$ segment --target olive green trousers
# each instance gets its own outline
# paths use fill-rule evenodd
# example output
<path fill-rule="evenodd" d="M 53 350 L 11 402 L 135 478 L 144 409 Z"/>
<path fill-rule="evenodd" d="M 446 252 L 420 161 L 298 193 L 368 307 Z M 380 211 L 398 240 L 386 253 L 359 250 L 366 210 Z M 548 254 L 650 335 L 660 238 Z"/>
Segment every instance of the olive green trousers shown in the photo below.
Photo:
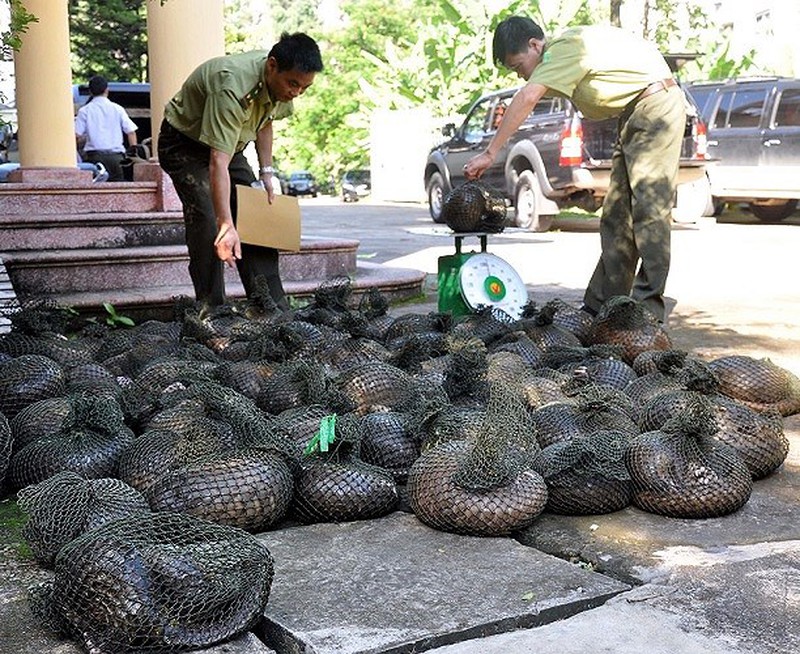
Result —
<path fill-rule="evenodd" d="M 614 148 L 608 193 L 604 201 L 600 223 L 601 255 L 584 295 L 584 305 L 596 313 L 610 297 L 621 295 L 630 296 L 639 301 L 661 321 L 665 318 L 664 294 L 670 265 L 671 214 L 674 203 L 680 154 L 686 123 L 684 98 L 680 88 L 672 87 L 642 99 L 625 109 L 619 119 L 619 136 Z"/>

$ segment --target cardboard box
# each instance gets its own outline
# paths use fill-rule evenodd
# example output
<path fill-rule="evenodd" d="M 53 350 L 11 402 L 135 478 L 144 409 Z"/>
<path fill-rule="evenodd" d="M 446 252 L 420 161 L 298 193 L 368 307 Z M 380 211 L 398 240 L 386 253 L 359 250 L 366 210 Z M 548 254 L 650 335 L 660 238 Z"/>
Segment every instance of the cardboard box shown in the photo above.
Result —
<path fill-rule="evenodd" d="M 274 195 L 272 205 L 268 202 L 266 193 L 263 189 L 237 185 L 237 230 L 241 241 L 245 243 L 269 247 L 281 250 L 300 251 L 301 221 L 299 204 L 296 197 L 283 195 Z"/>

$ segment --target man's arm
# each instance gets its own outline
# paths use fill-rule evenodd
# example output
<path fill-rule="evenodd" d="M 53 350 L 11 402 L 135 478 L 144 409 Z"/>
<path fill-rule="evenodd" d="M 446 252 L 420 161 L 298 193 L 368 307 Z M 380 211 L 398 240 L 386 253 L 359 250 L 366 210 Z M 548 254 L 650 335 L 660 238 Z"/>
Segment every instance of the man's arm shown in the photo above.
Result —
<path fill-rule="evenodd" d="M 234 225 L 230 205 L 230 180 L 228 172 L 231 156 L 225 152 L 212 148 L 210 153 L 209 166 L 209 174 L 211 197 L 217 223 L 218 233 L 214 243 L 217 256 L 229 266 L 233 266 L 236 259 L 241 259 L 241 245 L 238 234 Z"/>
<path fill-rule="evenodd" d="M 136 146 L 138 143 L 138 139 L 136 130 L 132 130 L 134 131 L 127 132 L 126 135 L 129 146 L 130 147 Z"/>
<path fill-rule="evenodd" d="M 257 132 L 255 144 L 260 168 L 267 167 L 272 167 L 273 126 L 272 121 L 268 121 L 265 126 Z M 271 203 L 273 199 L 273 192 L 272 181 L 273 173 L 264 173 L 260 172 L 259 177 L 263 182 L 268 194 L 268 201 Z"/>
<path fill-rule="evenodd" d="M 478 179 L 493 162 L 498 152 L 524 121 L 547 91 L 547 87 L 534 83 L 525 85 L 516 93 L 504 114 L 501 124 L 484 152 L 470 159 L 463 169 L 466 179 Z"/>

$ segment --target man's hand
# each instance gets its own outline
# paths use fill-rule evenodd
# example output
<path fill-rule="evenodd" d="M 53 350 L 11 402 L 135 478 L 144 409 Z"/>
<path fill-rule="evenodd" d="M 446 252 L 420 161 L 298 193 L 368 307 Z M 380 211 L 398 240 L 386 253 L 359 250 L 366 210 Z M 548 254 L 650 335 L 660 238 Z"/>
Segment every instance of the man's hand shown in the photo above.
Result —
<path fill-rule="evenodd" d="M 233 267 L 236 259 L 242 259 L 241 250 L 241 244 L 238 233 L 232 224 L 224 223 L 220 228 L 214 243 L 216 253 L 219 259 L 226 263 L 229 267 Z"/>
<path fill-rule="evenodd" d="M 464 174 L 467 180 L 474 180 L 479 178 L 492 163 L 494 159 L 492 156 L 484 152 L 470 159 L 464 167 Z"/>

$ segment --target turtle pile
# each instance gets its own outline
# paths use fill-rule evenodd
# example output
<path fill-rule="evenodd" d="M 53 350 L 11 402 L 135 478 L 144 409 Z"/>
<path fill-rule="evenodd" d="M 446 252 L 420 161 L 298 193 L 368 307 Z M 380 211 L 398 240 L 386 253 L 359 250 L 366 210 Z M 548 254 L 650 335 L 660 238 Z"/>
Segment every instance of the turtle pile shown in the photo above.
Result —
<path fill-rule="evenodd" d="M 41 301 L 9 314 L 13 330 L 0 339 L 0 479 L 28 516 L 23 534 L 39 564 L 54 570 L 53 581 L 35 591 L 32 604 L 43 620 L 93 652 L 163 651 L 207 646 L 243 632 L 257 623 L 268 601 L 273 572 L 272 556 L 254 534 L 290 525 L 371 519 L 404 508 L 432 528 L 469 535 L 505 536 L 528 526 L 543 512 L 598 515 L 631 506 L 668 517 L 703 518 L 733 513 L 748 501 L 754 482 L 778 469 L 789 452 L 781 417 L 800 412 L 800 379 L 769 361 L 734 355 L 707 362 L 673 348 L 668 332 L 638 303 L 624 296 L 610 299 L 595 318 L 557 299 L 539 307 L 530 303 L 518 320 L 489 307 L 461 317 L 440 313 L 391 315 L 386 299 L 374 290 L 354 300 L 348 279 L 335 279 L 320 287 L 309 305 L 285 313 L 258 298 L 208 310 L 187 301 L 176 303 L 175 318 L 116 330 L 91 321 L 76 328 L 68 311 Z"/>

